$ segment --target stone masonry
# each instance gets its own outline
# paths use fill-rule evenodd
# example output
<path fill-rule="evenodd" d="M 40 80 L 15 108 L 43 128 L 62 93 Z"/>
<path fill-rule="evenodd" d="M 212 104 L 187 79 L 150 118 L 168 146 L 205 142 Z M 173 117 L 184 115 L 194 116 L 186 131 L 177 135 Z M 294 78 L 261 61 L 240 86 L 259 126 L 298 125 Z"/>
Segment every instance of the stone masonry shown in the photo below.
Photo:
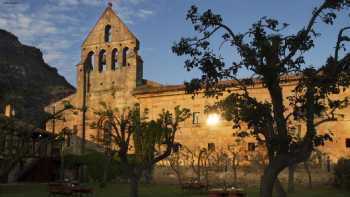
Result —
<path fill-rule="evenodd" d="M 97 131 L 89 127 L 95 116 L 93 111 L 98 111 L 101 101 L 120 109 L 138 103 L 142 109 L 149 108 L 149 118 L 153 119 L 157 118 L 162 109 L 172 111 L 176 105 L 190 109 L 194 116 L 184 122 L 176 137 L 176 141 L 190 148 L 207 148 L 208 144 L 214 144 L 217 148 L 229 146 L 233 140 L 231 123 L 222 120 L 216 125 L 212 126 L 205 124 L 208 114 L 204 113 L 205 106 L 215 102 L 214 98 L 209 99 L 199 95 L 194 98 L 186 93 L 184 85 L 164 85 L 151 81 L 143 79 L 143 61 L 138 54 L 139 42 L 115 13 L 110 4 L 105 10 L 81 46 L 81 61 L 76 65 L 77 83 L 77 93 L 46 107 L 46 111 L 56 111 L 62 108 L 65 101 L 69 101 L 73 105 L 81 110 L 75 112 L 67 111 L 63 114 L 65 121 L 56 120 L 47 124 L 47 130 L 57 132 L 67 127 L 76 131 L 79 138 L 85 138 L 88 142 L 92 141 L 91 136 L 95 136 Z M 327 144 L 322 150 L 330 154 L 332 159 L 346 156 L 350 157 L 350 148 L 346 148 L 346 140 L 350 138 L 350 107 L 342 111 L 345 116 L 342 120 L 324 125 L 319 129 L 322 133 L 331 130 L 336 131 L 335 141 Z M 266 89 L 258 84 L 250 88 L 251 94 L 262 100 L 270 100 Z M 292 78 L 287 78 L 283 88 L 285 98 L 289 95 L 295 84 Z M 77 153 L 80 149 L 80 142 L 76 141 L 74 146 Z M 298 128 L 302 134 L 304 128 L 301 124 Z M 83 118 L 83 109 L 86 109 L 85 122 Z M 350 96 L 350 91 L 340 96 Z M 82 130 L 85 123 L 85 136 Z M 253 138 L 247 140 L 254 142 Z"/>

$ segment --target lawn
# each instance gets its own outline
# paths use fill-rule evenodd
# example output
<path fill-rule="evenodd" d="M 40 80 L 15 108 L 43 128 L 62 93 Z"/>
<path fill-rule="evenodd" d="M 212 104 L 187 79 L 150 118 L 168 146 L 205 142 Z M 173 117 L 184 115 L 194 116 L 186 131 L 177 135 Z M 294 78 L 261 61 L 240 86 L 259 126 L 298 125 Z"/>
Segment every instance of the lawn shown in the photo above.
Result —
<path fill-rule="evenodd" d="M 21 184 L 19 185 L 0 185 L 0 197 L 48 197 L 47 184 Z M 206 197 L 205 193 L 194 192 L 183 192 L 175 186 L 161 185 L 142 185 L 140 189 L 140 197 Z M 288 195 L 291 197 L 330 197 L 328 196 L 337 197 L 350 197 L 350 191 L 343 191 L 331 188 L 319 188 L 310 190 L 308 189 L 297 188 L 297 192 L 293 195 Z M 120 184 L 113 184 L 115 185 L 110 185 L 104 189 L 96 187 L 93 195 L 95 197 L 128 197 L 128 185 Z M 248 197 L 258 197 L 258 188 L 251 188 L 247 189 Z"/>

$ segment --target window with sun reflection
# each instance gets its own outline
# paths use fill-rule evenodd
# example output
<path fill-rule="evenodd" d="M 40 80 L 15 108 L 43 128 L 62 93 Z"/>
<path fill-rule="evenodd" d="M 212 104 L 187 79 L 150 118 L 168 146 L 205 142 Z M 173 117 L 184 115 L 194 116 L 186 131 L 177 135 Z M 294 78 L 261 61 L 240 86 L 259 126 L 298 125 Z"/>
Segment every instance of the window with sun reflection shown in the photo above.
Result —
<path fill-rule="evenodd" d="M 207 118 L 207 124 L 211 126 L 216 125 L 218 124 L 220 119 L 219 115 L 214 113 L 215 114 L 209 114 Z"/>

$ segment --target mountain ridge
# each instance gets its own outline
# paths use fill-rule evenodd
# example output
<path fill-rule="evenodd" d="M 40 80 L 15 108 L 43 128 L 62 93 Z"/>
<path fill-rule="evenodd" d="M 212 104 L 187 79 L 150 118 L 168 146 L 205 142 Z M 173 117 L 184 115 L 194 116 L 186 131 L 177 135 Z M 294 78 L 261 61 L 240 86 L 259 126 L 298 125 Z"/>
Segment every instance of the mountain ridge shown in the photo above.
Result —
<path fill-rule="evenodd" d="M 53 102 L 57 101 L 74 93 L 76 90 L 64 77 L 58 74 L 57 69 L 50 66 L 44 61 L 42 52 L 38 48 L 22 44 L 14 34 L 0 28 L 0 112 L 3 112 L 6 104 L 10 104 L 14 106 L 16 117 L 32 124 L 39 125 L 45 114 L 44 107 Z"/>

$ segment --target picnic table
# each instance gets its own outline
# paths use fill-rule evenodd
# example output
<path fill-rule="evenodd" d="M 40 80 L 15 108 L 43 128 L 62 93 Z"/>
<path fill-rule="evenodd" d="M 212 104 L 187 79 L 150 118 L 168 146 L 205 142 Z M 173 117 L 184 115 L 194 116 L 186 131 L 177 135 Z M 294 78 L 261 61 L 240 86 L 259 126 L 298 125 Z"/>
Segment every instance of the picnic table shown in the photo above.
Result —
<path fill-rule="evenodd" d="M 208 197 L 245 197 L 246 195 L 245 191 L 244 190 L 240 188 L 236 188 L 232 187 L 233 188 L 213 188 L 208 191 Z"/>
<path fill-rule="evenodd" d="M 93 192 L 93 189 L 88 187 L 79 185 L 80 184 L 63 182 L 58 182 L 56 183 L 49 183 L 48 186 L 49 195 L 52 196 L 91 196 Z"/>

